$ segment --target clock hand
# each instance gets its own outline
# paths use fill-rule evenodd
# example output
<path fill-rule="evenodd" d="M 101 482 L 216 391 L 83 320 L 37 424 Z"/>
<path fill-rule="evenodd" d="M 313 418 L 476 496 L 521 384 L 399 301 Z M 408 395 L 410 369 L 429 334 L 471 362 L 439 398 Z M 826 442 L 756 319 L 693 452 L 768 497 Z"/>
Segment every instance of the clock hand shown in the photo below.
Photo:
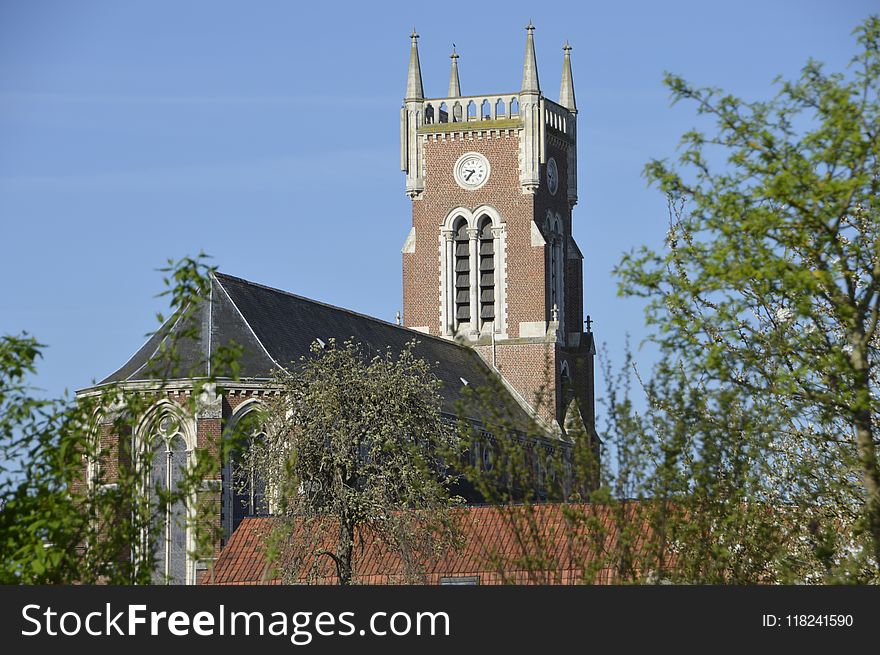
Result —
<path fill-rule="evenodd" d="M 469 181 L 472 176 L 475 172 L 475 170 L 469 170 L 465 172 L 469 173 L 468 174 L 465 179 L 467 181 Z"/>

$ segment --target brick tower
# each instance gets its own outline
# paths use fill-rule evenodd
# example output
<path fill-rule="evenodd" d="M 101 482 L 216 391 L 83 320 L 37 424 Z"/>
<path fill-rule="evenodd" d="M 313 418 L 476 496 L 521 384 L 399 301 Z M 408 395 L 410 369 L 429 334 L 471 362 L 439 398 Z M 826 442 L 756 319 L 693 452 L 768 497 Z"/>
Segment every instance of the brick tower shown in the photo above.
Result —
<path fill-rule="evenodd" d="M 572 209 L 577 201 L 577 115 L 568 43 L 565 47 L 559 103 L 547 99 L 540 89 L 532 24 L 528 24 L 521 90 L 517 92 L 462 96 L 458 73 L 458 54 L 453 50 L 449 88 L 446 97 L 425 98 L 418 55 L 418 35 L 413 32 L 405 100 L 401 112 L 401 168 L 406 174 L 406 192 L 412 200 L 412 227 L 403 247 L 404 325 L 427 333 L 468 343 L 496 370 L 517 399 L 550 428 L 563 429 L 578 417 L 594 435 L 594 343 L 589 323 L 584 331 L 582 255 L 572 236 Z"/>

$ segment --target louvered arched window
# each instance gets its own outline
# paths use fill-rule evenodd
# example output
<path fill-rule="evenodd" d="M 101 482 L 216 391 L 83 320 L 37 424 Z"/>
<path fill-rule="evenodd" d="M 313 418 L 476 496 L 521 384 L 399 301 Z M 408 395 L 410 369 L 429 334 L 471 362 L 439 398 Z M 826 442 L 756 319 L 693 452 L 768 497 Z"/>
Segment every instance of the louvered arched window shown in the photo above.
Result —
<path fill-rule="evenodd" d="M 491 220 L 487 215 L 481 218 L 479 234 L 479 300 L 481 324 L 495 321 L 495 271 L 496 265 L 494 247 L 494 239 Z"/>
<path fill-rule="evenodd" d="M 441 225 L 440 272 L 440 305 L 441 333 L 445 336 L 461 335 L 471 339 L 480 339 L 494 335 L 506 338 L 505 303 L 506 293 L 505 274 L 506 231 L 504 222 L 495 209 L 488 206 L 482 206 L 472 212 L 462 207 L 449 213 Z"/>
<path fill-rule="evenodd" d="M 460 218 L 455 229 L 454 242 L 455 320 L 456 325 L 470 321 L 470 263 L 469 240 L 467 230 L 467 222 Z"/>

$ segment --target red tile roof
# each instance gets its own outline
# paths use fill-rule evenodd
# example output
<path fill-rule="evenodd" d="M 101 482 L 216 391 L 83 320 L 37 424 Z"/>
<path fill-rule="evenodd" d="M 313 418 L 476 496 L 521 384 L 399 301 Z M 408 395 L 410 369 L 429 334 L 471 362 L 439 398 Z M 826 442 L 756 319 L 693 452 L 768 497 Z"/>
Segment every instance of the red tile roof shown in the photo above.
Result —
<path fill-rule="evenodd" d="M 638 503 L 627 503 L 619 506 L 546 504 L 499 507 L 473 507 L 457 511 L 456 516 L 462 535 L 462 544 L 425 564 L 418 579 L 408 574 L 402 557 L 376 538 L 365 537 L 354 549 L 354 582 L 360 584 L 439 584 L 442 578 L 478 577 L 480 584 L 561 584 L 583 582 L 611 583 L 619 580 L 616 556 L 622 538 L 632 553 L 646 553 L 650 531 L 646 517 L 640 515 Z M 203 575 L 204 584 L 281 584 L 282 579 L 266 559 L 266 540 L 277 521 L 272 518 L 249 518 L 244 520 L 223 549 L 212 569 Z M 336 584 L 337 578 L 330 558 L 324 557 L 318 562 L 307 562 L 296 573 L 287 576 L 291 581 L 304 580 L 309 571 L 317 571 L 317 584 Z M 318 541 L 321 549 L 333 550 L 333 530 L 326 528 Z"/>

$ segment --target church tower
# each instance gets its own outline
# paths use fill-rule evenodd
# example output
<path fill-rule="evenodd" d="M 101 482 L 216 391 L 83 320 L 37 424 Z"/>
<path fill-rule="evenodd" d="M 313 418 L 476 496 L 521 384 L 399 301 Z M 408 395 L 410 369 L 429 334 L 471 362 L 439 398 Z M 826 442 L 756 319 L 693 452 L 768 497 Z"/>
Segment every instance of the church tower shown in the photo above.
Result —
<path fill-rule="evenodd" d="M 417 33 L 412 34 L 406 92 L 401 113 L 401 168 L 406 174 L 406 192 L 412 201 L 412 227 L 403 247 L 403 316 L 406 327 L 471 345 L 498 374 L 517 399 L 546 425 L 562 429 L 580 419 L 594 435 L 594 339 L 583 309 L 583 256 L 572 236 L 572 209 L 577 201 L 577 116 L 569 44 L 564 45 L 562 84 L 558 103 L 544 96 L 540 86 L 532 23 L 528 24 L 521 89 L 505 93 L 462 95 L 457 52 L 453 51 L 447 96 L 426 99 L 420 69 Z"/>

